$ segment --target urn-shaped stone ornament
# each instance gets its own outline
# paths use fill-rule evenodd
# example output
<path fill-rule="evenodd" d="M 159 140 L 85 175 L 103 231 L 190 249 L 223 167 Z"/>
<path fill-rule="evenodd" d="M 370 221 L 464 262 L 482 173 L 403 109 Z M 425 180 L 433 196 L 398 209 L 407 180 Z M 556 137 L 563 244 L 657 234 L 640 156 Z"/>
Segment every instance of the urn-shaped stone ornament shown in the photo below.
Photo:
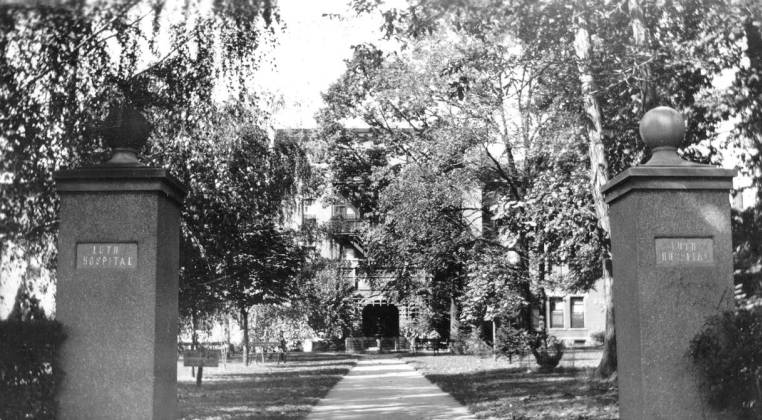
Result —
<path fill-rule="evenodd" d="M 652 109 L 647 112 L 640 121 L 639 130 L 642 139 L 652 152 L 652 157 L 645 165 L 659 166 L 694 165 L 694 163 L 681 159 L 677 153 L 677 149 L 685 134 L 685 122 L 682 114 L 672 108 L 664 106 L 660 106 Z"/>
<path fill-rule="evenodd" d="M 106 143 L 112 150 L 112 158 L 105 164 L 112 165 L 139 165 L 137 157 L 137 152 L 145 145 L 151 130 L 151 125 L 148 121 L 139 111 L 129 104 L 118 104 L 112 106 L 102 126 L 102 134 Z"/>

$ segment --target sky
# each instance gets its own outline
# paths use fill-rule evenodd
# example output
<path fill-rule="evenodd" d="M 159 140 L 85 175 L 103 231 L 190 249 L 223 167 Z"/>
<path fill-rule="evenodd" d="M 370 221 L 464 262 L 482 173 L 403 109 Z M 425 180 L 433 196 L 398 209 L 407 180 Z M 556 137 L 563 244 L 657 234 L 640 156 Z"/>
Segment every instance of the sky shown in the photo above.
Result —
<path fill-rule="evenodd" d="M 286 27 L 280 38 L 280 43 L 275 52 L 276 71 L 266 77 L 266 84 L 281 96 L 283 103 L 282 108 L 275 113 L 275 128 L 313 128 L 317 125 L 313 117 L 322 104 L 320 93 L 326 90 L 343 72 L 345 68 L 344 60 L 350 58 L 352 53 L 351 45 L 379 41 L 381 21 L 377 14 L 357 16 L 347 6 L 348 0 L 279 0 L 282 21 Z M 335 17 L 340 14 L 343 18 Z"/>

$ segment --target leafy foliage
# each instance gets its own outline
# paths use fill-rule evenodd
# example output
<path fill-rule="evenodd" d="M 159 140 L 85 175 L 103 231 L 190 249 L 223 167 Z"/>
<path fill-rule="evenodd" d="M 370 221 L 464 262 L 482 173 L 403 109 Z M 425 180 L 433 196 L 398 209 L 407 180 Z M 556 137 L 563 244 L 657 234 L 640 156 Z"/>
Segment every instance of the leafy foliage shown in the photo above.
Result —
<path fill-rule="evenodd" d="M 380 216 L 379 209 L 379 191 L 388 183 L 383 177 L 374 177 L 375 172 L 384 168 L 388 165 L 387 153 L 383 145 L 379 144 L 375 136 L 371 136 L 363 138 L 359 135 L 357 130 L 348 130 L 338 124 L 331 124 L 321 129 L 320 135 L 328 144 L 327 155 L 328 163 L 333 179 L 332 186 L 334 198 L 348 199 L 360 212 L 363 218 L 371 222 L 377 222 Z"/>
<path fill-rule="evenodd" d="M 308 325 L 304 308 L 300 305 L 292 303 L 276 305 L 271 304 L 263 305 L 256 305 L 251 308 L 250 315 L 254 321 L 252 327 L 253 336 L 265 342 L 276 342 L 281 338 L 295 342 L 299 341 L 309 336 L 311 332 Z"/>
<path fill-rule="evenodd" d="M 45 252 L 57 233 L 57 199 L 51 174 L 56 170 L 90 165 L 104 161 L 106 152 L 99 139 L 101 123 L 110 104 L 127 102 L 144 112 L 155 127 L 148 152 L 147 161 L 169 168 L 172 173 L 188 184 L 187 170 L 195 169 L 201 158 L 180 145 L 187 144 L 190 132 L 202 137 L 213 131 L 216 115 L 215 91 L 225 91 L 245 106 L 253 103 L 248 80 L 263 60 L 260 48 L 274 43 L 277 12 L 271 1 L 159 2 L 139 0 L 110 1 L 71 1 L 42 5 L 9 4 L 0 7 L 0 114 L 0 184 L 0 249 L 6 250 L 8 241 L 31 255 L 44 255 L 46 267 L 53 268 L 56 252 Z M 195 272 L 196 279 L 215 270 L 195 263 L 183 273 Z M 217 153 L 214 148 L 198 145 L 196 153 Z M 190 252 L 183 259 L 205 257 L 204 253 Z M 186 237 L 184 249 L 190 248 Z"/>
<path fill-rule="evenodd" d="M 754 2 L 742 2 L 741 13 L 733 36 L 738 40 L 745 39 L 745 49 L 738 57 L 737 69 L 734 80 L 720 99 L 720 111 L 724 116 L 733 118 L 738 122 L 729 138 L 730 143 L 739 149 L 737 156 L 740 162 L 739 167 L 741 173 L 751 178 L 751 186 L 757 188 L 756 201 L 740 212 L 733 215 L 733 230 L 735 281 L 743 285 L 746 296 L 752 299 L 762 299 L 762 280 L 759 269 L 762 259 L 762 255 L 759 241 L 762 236 L 760 221 L 762 213 L 762 203 L 760 199 L 762 180 L 760 151 L 762 151 L 762 91 L 762 7 Z"/>
<path fill-rule="evenodd" d="M 759 204 L 743 210 L 732 210 L 732 228 L 734 252 L 734 279 L 736 284 L 741 286 L 745 298 L 750 303 L 756 299 L 762 299 L 762 275 L 759 270 L 762 253 L 762 224 Z"/>
<path fill-rule="evenodd" d="M 247 338 L 249 330 L 249 309 L 254 305 L 286 303 L 299 292 L 296 279 L 307 257 L 305 249 L 298 244 L 298 233 L 283 227 L 285 212 L 300 187 L 310 176 L 310 170 L 305 153 L 299 143 L 288 138 L 270 140 L 262 127 L 267 126 L 267 115 L 246 102 L 236 101 L 224 105 L 209 107 L 199 125 L 185 127 L 181 133 L 174 134 L 172 126 L 159 126 L 158 130 L 167 140 L 153 144 L 152 154 L 155 164 L 172 168 L 189 190 L 182 210 L 183 258 L 180 287 L 181 314 L 186 322 L 197 323 L 199 319 L 230 311 L 236 314 Z"/>
<path fill-rule="evenodd" d="M 345 274 L 345 267 L 339 262 L 317 258 L 309 265 L 303 274 L 304 280 L 302 295 L 305 300 L 302 307 L 306 312 L 308 325 L 322 338 L 329 339 L 342 339 L 350 335 L 353 320 L 358 317 L 356 301 L 355 285 L 351 283 Z"/>
<path fill-rule="evenodd" d="M 56 398 L 58 387 L 61 382 L 63 373 L 59 361 L 59 349 L 65 337 L 61 323 L 49 320 L 36 320 L 32 321 L 0 321 L 0 391 L 4 397 L 0 401 L 0 417 L 10 419 L 24 418 L 51 419 L 56 418 L 57 403 Z"/>
<path fill-rule="evenodd" d="M 691 342 L 690 353 L 702 376 L 705 395 L 710 404 L 721 409 L 728 409 L 746 418 L 758 418 L 762 413 L 762 310 L 758 307 L 753 309 L 743 309 L 726 312 L 708 319 L 703 330 L 697 334 Z"/>
<path fill-rule="evenodd" d="M 359 47 L 345 74 L 327 97 L 337 115 L 355 109 L 353 116 L 386 133 L 393 127 L 404 127 L 412 133 L 386 145 L 404 157 L 403 164 L 427 168 L 432 178 L 453 180 L 450 174 L 461 169 L 465 176 L 451 183 L 463 189 L 482 187 L 490 210 L 483 213 L 494 223 L 474 244 L 459 243 L 469 257 L 460 261 L 468 275 L 461 301 L 466 319 L 475 320 L 499 306 L 506 316 L 529 304 L 547 288 L 586 290 L 600 277 L 609 251 L 607 211 L 598 191 L 601 166 L 604 180 L 650 157 L 637 136 L 637 123 L 645 111 L 657 105 L 670 105 L 684 113 L 689 124 L 681 152 L 689 160 L 716 163 L 719 159 L 715 148 L 719 124 L 733 112 L 752 113 L 757 96 L 734 95 L 746 108 L 724 103 L 713 90 L 713 78 L 739 64 L 743 26 L 750 41 L 747 56 L 754 63 L 759 6 L 712 1 L 638 2 L 564 1 L 410 2 L 406 7 L 385 9 L 378 2 L 359 0 L 354 2 L 357 12 L 382 11 L 385 36 L 398 42 L 399 50 L 384 52 L 372 46 Z M 748 92 L 755 87 L 754 64 L 743 67 L 738 91 Z M 481 241 L 518 255 L 512 264 L 491 256 Z M 598 155 L 594 142 L 586 137 L 593 127 L 601 137 L 604 154 Z M 589 63 L 580 63 L 578 41 L 590 43 Z M 485 147 L 481 158 L 474 156 L 481 141 Z M 596 104 L 596 116 L 587 112 L 591 103 Z M 438 182 L 430 182 L 429 187 L 441 188 Z"/>
<path fill-rule="evenodd" d="M 509 325 L 503 324 L 497 329 L 496 345 L 497 345 L 496 349 L 498 353 L 509 358 L 509 361 L 513 356 L 522 357 L 529 353 L 530 349 L 529 345 L 530 341 L 530 335 L 526 330 L 513 328 Z"/>
<path fill-rule="evenodd" d="M 217 121 L 217 129 L 210 134 L 206 131 L 190 133 L 188 139 L 175 142 L 178 152 L 162 154 L 165 156 L 185 156 L 185 167 L 180 168 L 190 191 L 183 210 L 183 234 L 189 247 L 190 264 L 183 283 L 199 293 L 190 293 L 188 303 L 194 305 L 217 301 L 232 305 L 239 309 L 260 304 L 285 302 L 297 292 L 293 280 L 298 273 L 306 255 L 296 240 L 295 233 L 282 228 L 283 208 L 296 191 L 298 183 L 309 174 L 305 156 L 298 145 L 283 139 L 271 145 L 265 133 L 255 125 L 254 115 L 235 105 L 213 116 Z"/>
<path fill-rule="evenodd" d="M 116 101 L 130 101 L 140 108 L 155 111 L 149 116 L 185 123 L 177 127 L 190 125 L 204 110 L 193 116 L 194 105 L 210 101 L 219 70 L 229 85 L 243 91 L 247 88 L 238 80 L 254 67 L 258 58 L 254 50 L 260 44 L 263 26 L 254 26 L 256 15 L 269 22 L 274 15 L 270 4 L 219 1 L 206 13 L 202 5 L 186 4 L 184 12 L 170 17 L 183 16 L 182 21 L 161 25 L 168 17 L 163 3 L 124 0 L 117 2 L 74 2 L 57 6 L 41 6 L 7 5 L 0 8 L 0 91 L 2 95 L 2 132 L 0 172 L 6 180 L 0 196 L 4 240 L 25 241 L 30 244 L 43 244 L 56 228 L 56 197 L 53 191 L 52 171 L 100 162 L 105 152 L 98 140 L 98 126 L 109 103 Z M 215 61 L 214 50 L 218 47 L 216 33 L 220 34 L 219 42 L 226 52 L 221 63 Z M 158 40 L 163 37 L 169 38 L 169 45 L 160 46 Z M 145 24 L 151 22 L 153 28 L 145 31 Z M 242 19 L 245 15 L 255 20 Z"/>
<path fill-rule="evenodd" d="M 520 278 L 522 274 L 516 267 L 514 253 L 506 253 L 498 249 L 486 248 L 474 248 L 475 255 L 470 261 L 468 267 L 468 280 L 461 301 L 464 307 L 462 318 L 474 324 L 485 318 L 492 319 L 496 317 L 514 318 L 518 315 L 520 310 L 528 304 L 518 287 L 521 283 Z"/>

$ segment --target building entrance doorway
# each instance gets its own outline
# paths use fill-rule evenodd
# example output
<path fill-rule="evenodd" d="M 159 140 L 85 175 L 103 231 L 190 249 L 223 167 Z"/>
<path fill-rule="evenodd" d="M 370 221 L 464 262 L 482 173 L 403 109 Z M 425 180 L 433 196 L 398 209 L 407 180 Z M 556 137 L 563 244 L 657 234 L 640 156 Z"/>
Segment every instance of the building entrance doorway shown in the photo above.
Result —
<path fill-rule="evenodd" d="M 373 337 L 377 336 L 384 337 L 395 337 L 399 336 L 399 313 L 398 309 L 395 305 L 387 304 L 373 304 L 364 306 L 362 313 L 362 326 L 363 336 L 368 337 Z"/>

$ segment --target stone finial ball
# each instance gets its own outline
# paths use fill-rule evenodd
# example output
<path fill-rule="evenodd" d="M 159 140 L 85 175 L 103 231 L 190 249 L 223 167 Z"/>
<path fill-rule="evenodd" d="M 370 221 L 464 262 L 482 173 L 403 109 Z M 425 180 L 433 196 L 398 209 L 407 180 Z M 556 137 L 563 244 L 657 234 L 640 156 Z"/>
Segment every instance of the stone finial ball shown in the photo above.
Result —
<path fill-rule="evenodd" d="M 685 134 L 685 123 L 682 114 L 672 108 L 664 106 L 660 106 L 652 109 L 647 112 L 640 121 L 639 128 L 641 137 L 646 145 L 652 150 L 659 147 L 666 147 L 677 148 Z"/>
<path fill-rule="evenodd" d="M 111 107 L 108 115 L 104 121 L 102 128 L 103 138 L 111 149 L 130 149 L 135 151 L 139 150 L 145 145 L 151 129 L 151 125 L 148 121 L 139 111 L 129 104 L 119 104 Z"/>

